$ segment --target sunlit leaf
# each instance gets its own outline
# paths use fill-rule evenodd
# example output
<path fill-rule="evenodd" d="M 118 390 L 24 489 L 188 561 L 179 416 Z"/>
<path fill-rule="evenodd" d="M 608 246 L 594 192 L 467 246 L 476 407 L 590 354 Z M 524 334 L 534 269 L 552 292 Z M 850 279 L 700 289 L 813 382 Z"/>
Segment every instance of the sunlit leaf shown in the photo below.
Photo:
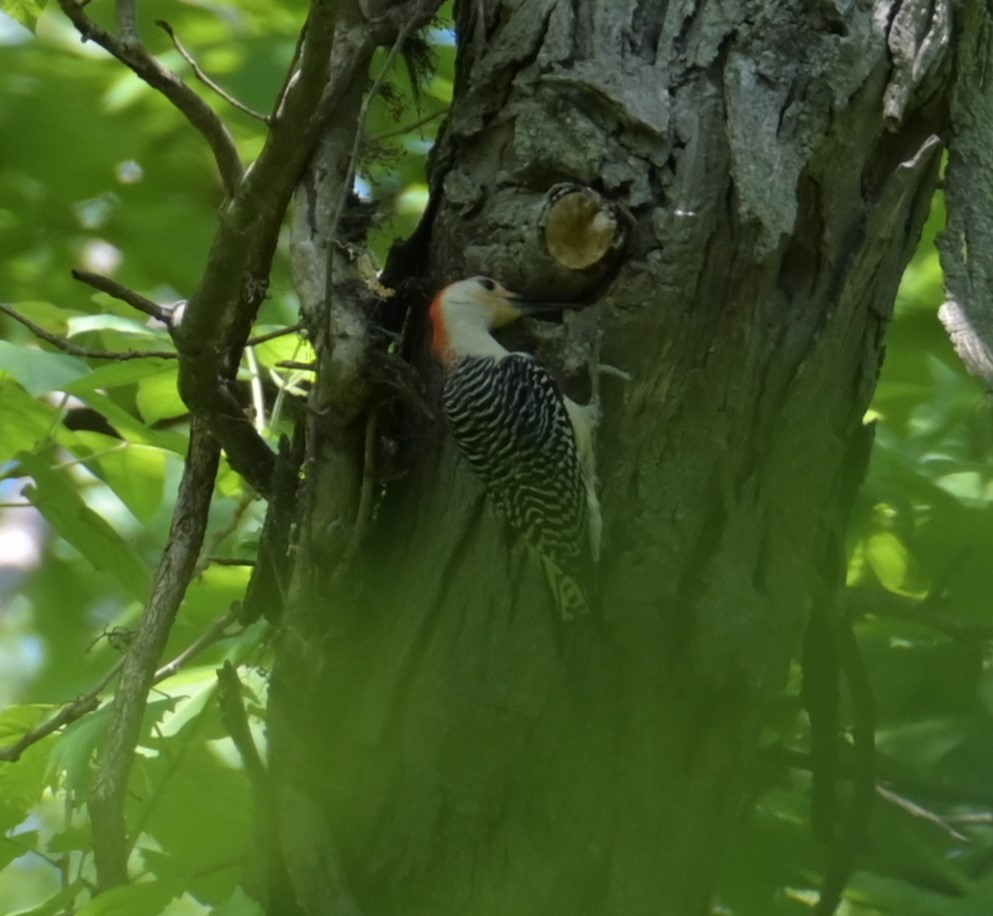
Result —
<path fill-rule="evenodd" d="M 139 382 L 136 403 L 143 419 L 150 424 L 160 420 L 180 416 L 189 411 L 180 397 L 178 389 L 178 365 L 174 365 L 164 367 L 162 371 L 142 378 Z"/>
<path fill-rule="evenodd" d="M 57 707 L 47 704 L 25 704 L 7 707 L 0 714 L 0 743 L 5 744 L 10 743 L 30 731 L 51 714 Z"/>
<path fill-rule="evenodd" d="M 168 429 L 151 429 L 138 419 L 116 404 L 107 396 L 99 392 L 88 392 L 80 396 L 81 400 L 98 412 L 120 433 L 132 441 L 155 446 L 183 455 L 186 451 L 188 443 L 188 435 Z"/>
<path fill-rule="evenodd" d="M 75 451 L 92 471 L 109 486 L 139 520 L 147 520 L 155 514 L 161 505 L 164 491 L 167 452 L 152 446 L 116 440 L 98 433 L 81 431 L 72 434 L 72 440 L 76 447 Z"/>
<path fill-rule="evenodd" d="M 260 904 L 248 895 L 241 887 L 237 887 L 233 893 L 228 899 L 212 910 L 212 916 L 264 916 L 264 911 Z"/>
<path fill-rule="evenodd" d="M 55 740 L 53 736 L 48 736 L 26 748 L 17 761 L 0 762 L 0 835 L 22 823 L 33 806 L 40 801 L 48 758 Z M 0 717 L 9 739 L 0 739 L 5 746 L 12 744 L 43 721 L 52 712 L 46 707 L 20 706 L 4 712 Z"/>
<path fill-rule="evenodd" d="M 0 835 L 0 869 L 5 868 L 10 862 L 19 857 L 26 854 L 36 847 L 39 831 L 31 830 L 18 833 L 11 837 Z"/>
<path fill-rule="evenodd" d="M 44 6 L 43 0 L 0 0 L 0 10 L 26 27 L 33 31 Z"/>
<path fill-rule="evenodd" d="M 89 788 L 95 756 L 104 739 L 111 708 L 106 704 L 68 726 L 59 737 L 52 750 L 45 775 L 46 783 L 56 789 L 61 783 L 70 790 L 85 795 Z"/>
<path fill-rule="evenodd" d="M 32 451 L 51 434 L 56 415 L 55 410 L 45 402 L 31 397 L 21 386 L 9 379 L 0 376 L 0 462 L 6 462 L 20 451 Z"/>
<path fill-rule="evenodd" d="M 35 396 L 41 395 L 51 391 L 63 390 L 66 385 L 90 372 L 85 362 L 75 357 L 62 353 L 51 353 L 31 347 L 18 346 L 7 341 L 0 340 L 0 373 L 7 372 L 22 385 L 26 391 Z"/>
<path fill-rule="evenodd" d="M 82 880 L 78 879 L 38 905 L 28 909 L 18 910 L 9 914 L 9 916 L 59 916 L 68 910 L 81 892 L 88 889 Z"/>
<path fill-rule="evenodd" d="M 67 384 L 63 390 L 72 394 L 82 396 L 88 393 L 100 390 L 108 390 L 137 382 L 148 377 L 170 371 L 168 359 L 150 358 L 108 363 L 98 367 L 85 376 Z"/>
<path fill-rule="evenodd" d="M 98 570 L 108 573 L 116 578 L 130 596 L 139 600 L 146 600 L 148 593 L 150 574 L 145 564 L 102 517 L 88 507 L 67 478 L 33 455 L 23 454 L 19 457 L 24 471 L 33 478 L 35 485 L 24 488 L 24 496 L 38 508 L 56 531 Z"/>
<path fill-rule="evenodd" d="M 77 916 L 131 916 L 158 913 L 172 900 L 186 891 L 184 878 L 177 877 L 164 880 L 135 883 L 107 890 L 76 911 Z"/>
<path fill-rule="evenodd" d="M 906 579 L 908 568 L 908 553 L 906 547 L 893 533 L 881 532 L 871 536 L 864 545 L 864 556 L 878 578 L 889 589 L 895 591 L 899 589 Z"/>

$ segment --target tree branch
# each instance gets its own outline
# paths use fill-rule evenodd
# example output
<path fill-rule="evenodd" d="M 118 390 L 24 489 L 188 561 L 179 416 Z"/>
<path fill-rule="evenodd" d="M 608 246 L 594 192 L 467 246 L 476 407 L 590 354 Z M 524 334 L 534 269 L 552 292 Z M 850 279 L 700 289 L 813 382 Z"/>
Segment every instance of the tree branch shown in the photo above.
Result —
<path fill-rule="evenodd" d="M 204 100 L 188 86 L 174 73 L 163 66 L 142 46 L 138 37 L 134 4 L 133 0 L 118 0 L 117 9 L 121 38 L 116 38 L 96 24 L 84 11 L 84 6 L 75 0 L 58 0 L 59 6 L 74 25 L 84 41 L 93 40 L 130 69 L 141 79 L 165 96 L 187 119 L 211 147 L 226 195 L 229 199 L 235 196 L 243 176 L 243 168 L 233 140 L 225 125 Z"/>
<path fill-rule="evenodd" d="M 993 624 L 985 619 L 965 617 L 949 613 L 949 602 L 939 596 L 917 599 L 879 589 L 853 587 L 843 590 L 840 597 L 843 613 L 851 618 L 869 615 L 906 621 L 922 625 L 938 631 L 953 639 L 965 641 L 993 641 Z"/>
<path fill-rule="evenodd" d="M 171 327 L 173 317 L 171 309 L 163 307 L 139 294 L 135 291 L 105 276 L 80 269 L 72 269 L 71 276 L 75 279 L 109 295 L 113 298 L 126 303 L 138 311 L 158 320 Z"/>
<path fill-rule="evenodd" d="M 226 633 L 227 627 L 238 620 L 241 610 L 240 605 L 234 603 L 225 614 L 215 619 L 205 631 L 185 649 L 169 662 L 156 671 L 153 679 L 154 683 L 158 683 L 174 675 L 193 658 L 206 648 L 222 639 L 238 633 L 230 634 Z"/>
<path fill-rule="evenodd" d="M 297 323 L 292 325 L 256 336 L 250 337 L 246 342 L 246 346 L 256 346 L 265 342 L 302 331 L 305 327 L 303 323 Z"/>
<path fill-rule="evenodd" d="M 265 123 L 269 122 L 268 116 L 257 111 L 246 105 L 228 93 L 205 73 L 196 60 L 179 39 L 170 23 L 164 20 L 158 19 L 154 23 L 168 34 L 176 50 L 190 66 L 195 76 L 205 85 L 226 102 L 249 116 Z"/>
<path fill-rule="evenodd" d="M 88 802 L 93 832 L 94 850 L 99 886 L 102 891 L 127 882 L 128 845 L 125 811 L 128 778 L 150 687 L 154 683 L 156 666 L 191 578 L 204 537 L 220 455 L 218 446 L 200 419 L 194 418 L 188 453 L 167 546 L 157 571 L 149 604 L 126 653 L 96 778 Z"/>
<path fill-rule="evenodd" d="M 63 705 L 55 716 L 41 725 L 27 732 L 13 744 L 0 747 L 0 761 L 16 762 L 27 748 L 100 707 L 100 696 L 119 672 L 123 664 L 123 659 L 115 663 L 92 689 L 71 702 Z M 154 683 L 158 683 L 172 676 L 203 650 L 222 639 L 239 634 L 226 632 L 227 627 L 238 620 L 242 608 L 236 603 L 223 615 L 219 617 L 193 642 L 168 663 L 155 672 Z"/>
<path fill-rule="evenodd" d="M 0 761 L 16 762 L 27 749 L 41 740 L 100 707 L 100 695 L 121 669 L 123 662 L 119 660 L 91 690 L 61 708 L 58 713 L 46 722 L 24 734 L 15 743 L 0 748 Z"/>
<path fill-rule="evenodd" d="M 993 20 L 988 4 L 973 1 L 959 4 L 955 14 L 955 34 L 952 39 L 955 79 L 951 96 L 948 160 L 944 186 L 948 218 L 946 228 L 937 240 L 948 298 L 938 314 L 965 368 L 981 382 L 987 393 L 993 392 L 993 228 L 988 202 L 993 194 L 993 98 L 988 87 L 989 38 Z"/>
<path fill-rule="evenodd" d="M 149 358 L 176 359 L 179 355 L 174 351 L 138 351 L 130 350 L 117 352 L 96 350 L 79 346 L 57 335 L 51 333 L 32 321 L 8 304 L 0 302 L 0 310 L 27 328 L 37 337 L 65 353 L 83 358 L 102 359 L 121 361 Z"/>

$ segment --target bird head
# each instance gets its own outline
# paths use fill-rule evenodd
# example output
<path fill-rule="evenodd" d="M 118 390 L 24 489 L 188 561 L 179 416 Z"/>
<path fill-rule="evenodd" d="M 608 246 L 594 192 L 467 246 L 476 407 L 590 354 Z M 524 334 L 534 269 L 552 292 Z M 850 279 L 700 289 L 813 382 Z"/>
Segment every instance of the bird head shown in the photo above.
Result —
<path fill-rule="evenodd" d="M 502 327 L 526 316 L 559 311 L 568 306 L 558 303 L 552 303 L 530 300 L 508 290 L 494 280 L 487 277 L 477 276 L 450 284 L 439 292 L 432 303 L 430 311 L 434 331 L 433 342 L 435 353 L 443 358 L 448 357 L 453 348 L 457 350 L 460 341 L 470 342 L 482 335 L 488 337 L 491 330 Z"/>

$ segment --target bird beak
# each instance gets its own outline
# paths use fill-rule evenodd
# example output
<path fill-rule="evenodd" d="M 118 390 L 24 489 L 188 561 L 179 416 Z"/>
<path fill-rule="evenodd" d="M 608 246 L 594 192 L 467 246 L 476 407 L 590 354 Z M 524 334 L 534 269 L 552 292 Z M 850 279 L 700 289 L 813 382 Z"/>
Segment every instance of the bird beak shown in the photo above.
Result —
<path fill-rule="evenodd" d="M 566 302 L 551 302 L 526 298 L 512 293 L 506 299 L 514 309 L 518 311 L 521 316 L 541 315 L 559 312 L 566 310 L 580 308 L 577 304 Z"/>

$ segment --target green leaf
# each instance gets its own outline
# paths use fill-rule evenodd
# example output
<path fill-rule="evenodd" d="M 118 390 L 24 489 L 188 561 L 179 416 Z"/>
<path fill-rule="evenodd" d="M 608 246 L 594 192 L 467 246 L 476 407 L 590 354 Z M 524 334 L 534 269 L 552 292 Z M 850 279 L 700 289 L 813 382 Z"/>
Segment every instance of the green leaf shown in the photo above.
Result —
<path fill-rule="evenodd" d="M 57 415 L 55 410 L 49 405 L 28 395 L 20 385 L 9 379 L 0 381 L 0 463 L 8 462 L 16 453 L 33 451 L 51 434 Z"/>
<path fill-rule="evenodd" d="M 51 735 L 27 748 L 17 762 L 0 762 L 0 835 L 22 823 L 33 806 L 41 800 L 47 761 L 55 740 Z M 39 724 L 54 711 L 54 707 L 39 705 L 12 706 L 0 715 L 0 743 L 5 745 L 13 743 Z"/>
<path fill-rule="evenodd" d="M 56 916 L 65 912 L 70 909 L 77 896 L 86 889 L 82 881 L 76 880 L 56 894 L 37 906 L 27 910 L 19 910 L 8 916 Z"/>
<path fill-rule="evenodd" d="M 115 577 L 131 597 L 141 601 L 147 600 L 150 576 L 146 565 L 103 518 L 87 506 L 73 485 L 36 456 L 22 453 L 19 457 L 23 470 L 35 480 L 35 486 L 25 488 L 23 495 L 38 508 L 56 531 L 97 569 Z"/>
<path fill-rule="evenodd" d="M 43 9 L 44 3 L 37 0 L 0 0 L 0 10 L 33 32 Z"/>
<path fill-rule="evenodd" d="M 170 901 L 185 891 L 184 878 L 172 878 L 168 880 L 146 882 L 117 887 L 104 892 L 76 911 L 77 916 L 135 916 L 135 914 L 147 914 L 160 913 Z"/>
<path fill-rule="evenodd" d="M 19 301 L 14 304 L 18 312 L 46 330 L 56 335 L 65 336 L 68 329 L 68 321 L 75 313 L 62 306 L 45 301 Z"/>
<path fill-rule="evenodd" d="M 36 396 L 57 390 L 63 390 L 67 384 L 89 373 L 90 369 L 83 360 L 61 353 L 52 353 L 25 346 L 19 346 L 0 339 L 0 372 L 7 372 L 31 394 Z"/>
<path fill-rule="evenodd" d="M 9 706 L 0 713 L 0 744 L 6 744 L 15 741 L 34 728 L 58 707 L 48 704 L 25 704 L 16 706 Z"/>
<path fill-rule="evenodd" d="M 879 532 L 869 537 L 865 544 L 864 552 L 867 561 L 883 585 L 890 591 L 898 591 L 906 580 L 909 562 L 907 549 L 900 539 L 890 532 Z"/>
<path fill-rule="evenodd" d="M 63 390 L 81 397 L 91 392 L 102 390 L 108 390 L 141 381 L 146 378 L 169 370 L 172 361 L 159 358 L 149 358 L 109 363 L 94 370 L 85 376 L 68 384 Z"/>
<path fill-rule="evenodd" d="M 150 424 L 160 420 L 184 415 L 189 411 L 179 396 L 178 385 L 178 364 L 172 363 L 162 372 L 146 377 L 140 381 L 136 401 L 138 409 L 146 423 Z"/>
<path fill-rule="evenodd" d="M 212 910 L 213 916 L 265 916 L 265 912 L 259 903 L 251 897 L 239 886 L 235 888 L 233 894 L 221 904 Z"/>
<path fill-rule="evenodd" d="M 6 867 L 9 863 L 36 848 L 38 836 L 38 830 L 32 830 L 16 833 L 13 838 L 0 835 L 0 870 Z"/>
<path fill-rule="evenodd" d="M 53 834 L 46 844 L 46 851 L 50 854 L 57 854 L 75 851 L 87 852 L 92 848 L 93 838 L 89 826 L 74 826 Z"/>
<path fill-rule="evenodd" d="M 101 480 L 105 482 L 140 521 L 147 521 L 158 511 L 163 499 L 167 452 L 155 447 L 119 440 L 97 433 L 82 431 L 73 434 L 71 448 Z"/>
<path fill-rule="evenodd" d="M 78 315 L 70 319 L 68 323 L 68 336 L 73 337 L 83 334 L 101 331 L 116 331 L 125 335 L 149 338 L 162 338 L 166 331 L 156 329 L 133 319 L 106 313 L 100 313 L 89 315 Z"/>
<path fill-rule="evenodd" d="M 98 749 L 103 741 L 108 722 L 110 706 L 106 705 L 69 725 L 59 737 L 52 748 L 44 778 L 46 785 L 58 788 L 64 775 L 64 787 L 83 796 L 88 792 L 92 774 L 92 762 Z"/>
<path fill-rule="evenodd" d="M 169 430 L 152 430 L 141 421 L 116 404 L 107 396 L 98 392 L 91 392 L 80 396 L 84 402 L 102 415 L 122 435 L 135 442 L 156 446 L 184 456 L 188 445 L 188 436 L 182 433 Z"/>

